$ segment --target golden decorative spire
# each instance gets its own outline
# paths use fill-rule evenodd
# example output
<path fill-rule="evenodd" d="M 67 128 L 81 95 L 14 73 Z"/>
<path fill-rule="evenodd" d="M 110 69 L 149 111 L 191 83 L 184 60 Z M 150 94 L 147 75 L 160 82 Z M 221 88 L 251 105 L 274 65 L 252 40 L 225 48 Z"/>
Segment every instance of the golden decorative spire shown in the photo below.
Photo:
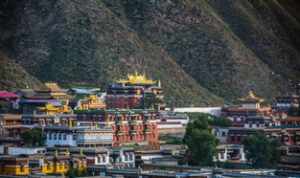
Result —
<path fill-rule="evenodd" d="M 248 95 L 244 97 L 239 99 L 239 101 L 245 102 L 249 101 L 250 102 L 262 102 L 265 100 L 261 98 L 257 96 L 256 96 L 252 90 L 251 89 L 248 93 Z"/>
<path fill-rule="evenodd" d="M 137 84 L 155 84 L 156 82 L 156 81 L 149 79 L 148 80 L 145 74 L 139 74 L 136 72 L 133 74 L 129 74 L 127 75 L 127 79 L 122 79 L 117 81 L 118 83 L 122 83 Z"/>

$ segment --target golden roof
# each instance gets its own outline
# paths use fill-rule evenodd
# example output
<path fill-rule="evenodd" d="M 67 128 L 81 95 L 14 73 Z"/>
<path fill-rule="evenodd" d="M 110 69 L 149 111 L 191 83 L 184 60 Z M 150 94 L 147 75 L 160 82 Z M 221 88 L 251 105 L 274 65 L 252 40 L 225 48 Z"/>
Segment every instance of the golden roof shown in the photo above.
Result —
<path fill-rule="evenodd" d="M 45 83 L 45 86 L 51 91 L 61 91 L 62 90 L 58 85 L 57 83 L 51 82 L 47 82 L 49 83 Z"/>
<path fill-rule="evenodd" d="M 251 89 L 248 93 L 248 95 L 244 97 L 239 99 L 239 101 L 246 102 L 248 101 L 253 102 L 262 102 L 265 100 L 261 98 L 257 96 L 256 96 L 252 90 Z"/>
<path fill-rule="evenodd" d="M 129 74 L 127 75 L 127 79 L 122 79 L 117 81 L 118 83 L 122 83 L 137 84 L 155 84 L 156 82 L 156 81 L 149 79 L 148 80 L 145 74 L 139 74 L 136 72 L 133 74 Z"/>

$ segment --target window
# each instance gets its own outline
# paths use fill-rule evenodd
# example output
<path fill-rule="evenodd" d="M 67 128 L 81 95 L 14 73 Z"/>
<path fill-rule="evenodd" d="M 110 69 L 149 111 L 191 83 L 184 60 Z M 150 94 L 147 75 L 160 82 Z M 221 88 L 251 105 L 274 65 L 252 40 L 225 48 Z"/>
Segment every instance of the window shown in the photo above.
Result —
<path fill-rule="evenodd" d="M 48 133 L 48 139 L 51 140 L 52 138 L 52 133 Z"/>
<path fill-rule="evenodd" d="M 63 139 L 62 138 L 61 139 L 62 135 L 61 133 L 58 133 L 58 140 L 59 140 Z"/>
<path fill-rule="evenodd" d="M 132 162 L 133 158 L 133 154 L 129 154 L 129 160 L 131 160 Z"/>
<path fill-rule="evenodd" d="M 63 140 L 66 140 L 67 135 L 65 134 L 63 134 Z"/>
<path fill-rule="evenodd" d="M 24 165 L 22 165 L 24 164 L 20 165 L 20 172 L 24 172 Z"/>
<path fill-rule="evenodd" d="M 222 136 L 226 136 L 226 134 L 224 130 L 222 133 Z"/>
<path fill-rule="evenodd" d="M 57 134 L 55 132 L 54 134 L 54 140 L 58 139 L 57 138 Z"/>
<path fill-rule="evenodd" d="M 220 155 L 221 159 L 224 159 L 224 153 L 221 153 Z"/>
<path fill-rule="evenodd" d="M 51 168 L 51 164 L 49 163 L 47 163 L 47 170 L 50 170 Z"/>

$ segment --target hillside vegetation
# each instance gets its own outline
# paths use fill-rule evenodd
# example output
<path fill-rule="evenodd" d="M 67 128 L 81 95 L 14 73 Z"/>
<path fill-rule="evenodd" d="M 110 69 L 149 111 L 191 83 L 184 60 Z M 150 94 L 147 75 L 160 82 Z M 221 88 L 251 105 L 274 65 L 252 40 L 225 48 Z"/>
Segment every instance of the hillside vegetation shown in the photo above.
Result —
<path fill-rule="evenodd" d="M 165 91 L 167 102 L 178 106 L 205 105 L 218 105 L 224 102 L 231 102 L 252 89 L 269 99 L 281 93 L 286 93 L 289 89 L 289 81 L 298 79 L 300 75 L 300 41 L 299 34 L 300 30 L 298 7 L 300 8 L 298 0 L 275 0 L 271 1 L 255 0 L 238 1 L 234 0 L 154 0 L 148 1 L 136 0 L 11 0 L 0 2 L 0 31 L 4 34 L 0 39 L 0 47 L 13 59 L 31 75 L 42 81 L 56 81 L 63 85 L 70 84 L 83 84 L 104 88 L 112 81 L 122 77 L 127 73 L 136 71 L 143 72 L 155 79 L 161 79 Z"/>

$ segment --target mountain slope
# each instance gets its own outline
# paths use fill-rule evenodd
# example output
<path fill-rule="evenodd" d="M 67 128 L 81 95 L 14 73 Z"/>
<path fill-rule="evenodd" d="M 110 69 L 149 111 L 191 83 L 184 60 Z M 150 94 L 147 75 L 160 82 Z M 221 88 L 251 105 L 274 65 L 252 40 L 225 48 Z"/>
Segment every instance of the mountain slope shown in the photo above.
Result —
<path fill-rule="evenodd" d="M 203 105 L 212 105 L 222 103 L 222 99 L 216 96 L 203 88 L 184 72 L 164 50 L 146 40 L 141 40 L 137 34 L 129 29 L 125 24 L 99 1 L 66 0 L 46 1 L 27 0 L 16 4 L 16 19 L 20 19 L 16 24 L 14 38 L 14 54 L 17 61 L 25 67 L 30 74 L 36 76 L 43 81 L 56 81 L 62 84 L 76 83 L 97 85 L 103 88 L 108 83 L 125 75 L 125 74 L 136 71 L 145 72 L 155 79 L 161 79 L 165 90 L 167 100 L 177 105 L 188 105 L 192 104 Z"/>
<path fill-rule="evenodd" d="M 177 1 L 175 0 L 171 1 L 155 0 L 157 1 L 119 0 L 112 1 L 106 0 L 106 4 L 127 23 L 144 38 L 162 47 L 176 60 L 179 65 L 198 82 L 215 93 L 227 99 L 232 100 L 244 94 L 250 89 L 254 89 L 260 94 L 269 98 L 287 90 L 288 84 L 284 78 L 295 78 L 299 76 L 298 69 L 299 55 L 299 51 L 290 45 L 291 41 L 286 41 L 279 39 L 286 37 L 287 32 L 280 29 L 283 28 L 276 19 L 272 18 L 273 14 L 270 10 L 266 12 L 255 9 L 255 2 L 261 1 L 251 1 L 219 0 L 206 1 L 204 0 L 193 1 L 187 0 Z M 275 23 L 275 28 L 284 32 L 282 35 L 270 33 L 269 26 L 262 21 L 257 25 L 257 21 L 261 19 L 256 14 L 269 16 L 271 24 Z M 272 1 L 271 5 L 267 7 L 273 10 Z"/>
<path fill-rule="evenodd" d="M 29 73 L 42 81 L 56 81 L 63 85 L 72 84 L 79 84 L 99 86 L 103 88 L 112 81 L 134 71 L 144 72 L 155 79 L 161 79 L 168 102 L 178 106 L 201 105 L 216 105 L 223 102 L 223 97 L 228 103 L 245 94 L 251 89 L 269 99 L 277 95 L 289 91 L 290 80 L 297 80 L 300 76 L 300 37 L 299 16 L 297 0 L 276 0 L 272 1 L 254 0 L 237 1 L 233 0 L 154 0 L 148 1 L 132 0 L 11 0 L 0 2 L 0 32 L 4 35 L 0 36 L 0 47 Z"/>
<path fill-rule="evenodd" d="M 4 53 L 0 51 L 0 74 L 1 78 L 0 83 L 0 90 L 9 90 L 20 89 L 28 87 L 33 88 L 40 88 L 42 85 L 38 80 L 30 75 L 19 65 L 14 63 L 13 60 L 9 59 Z"/>

